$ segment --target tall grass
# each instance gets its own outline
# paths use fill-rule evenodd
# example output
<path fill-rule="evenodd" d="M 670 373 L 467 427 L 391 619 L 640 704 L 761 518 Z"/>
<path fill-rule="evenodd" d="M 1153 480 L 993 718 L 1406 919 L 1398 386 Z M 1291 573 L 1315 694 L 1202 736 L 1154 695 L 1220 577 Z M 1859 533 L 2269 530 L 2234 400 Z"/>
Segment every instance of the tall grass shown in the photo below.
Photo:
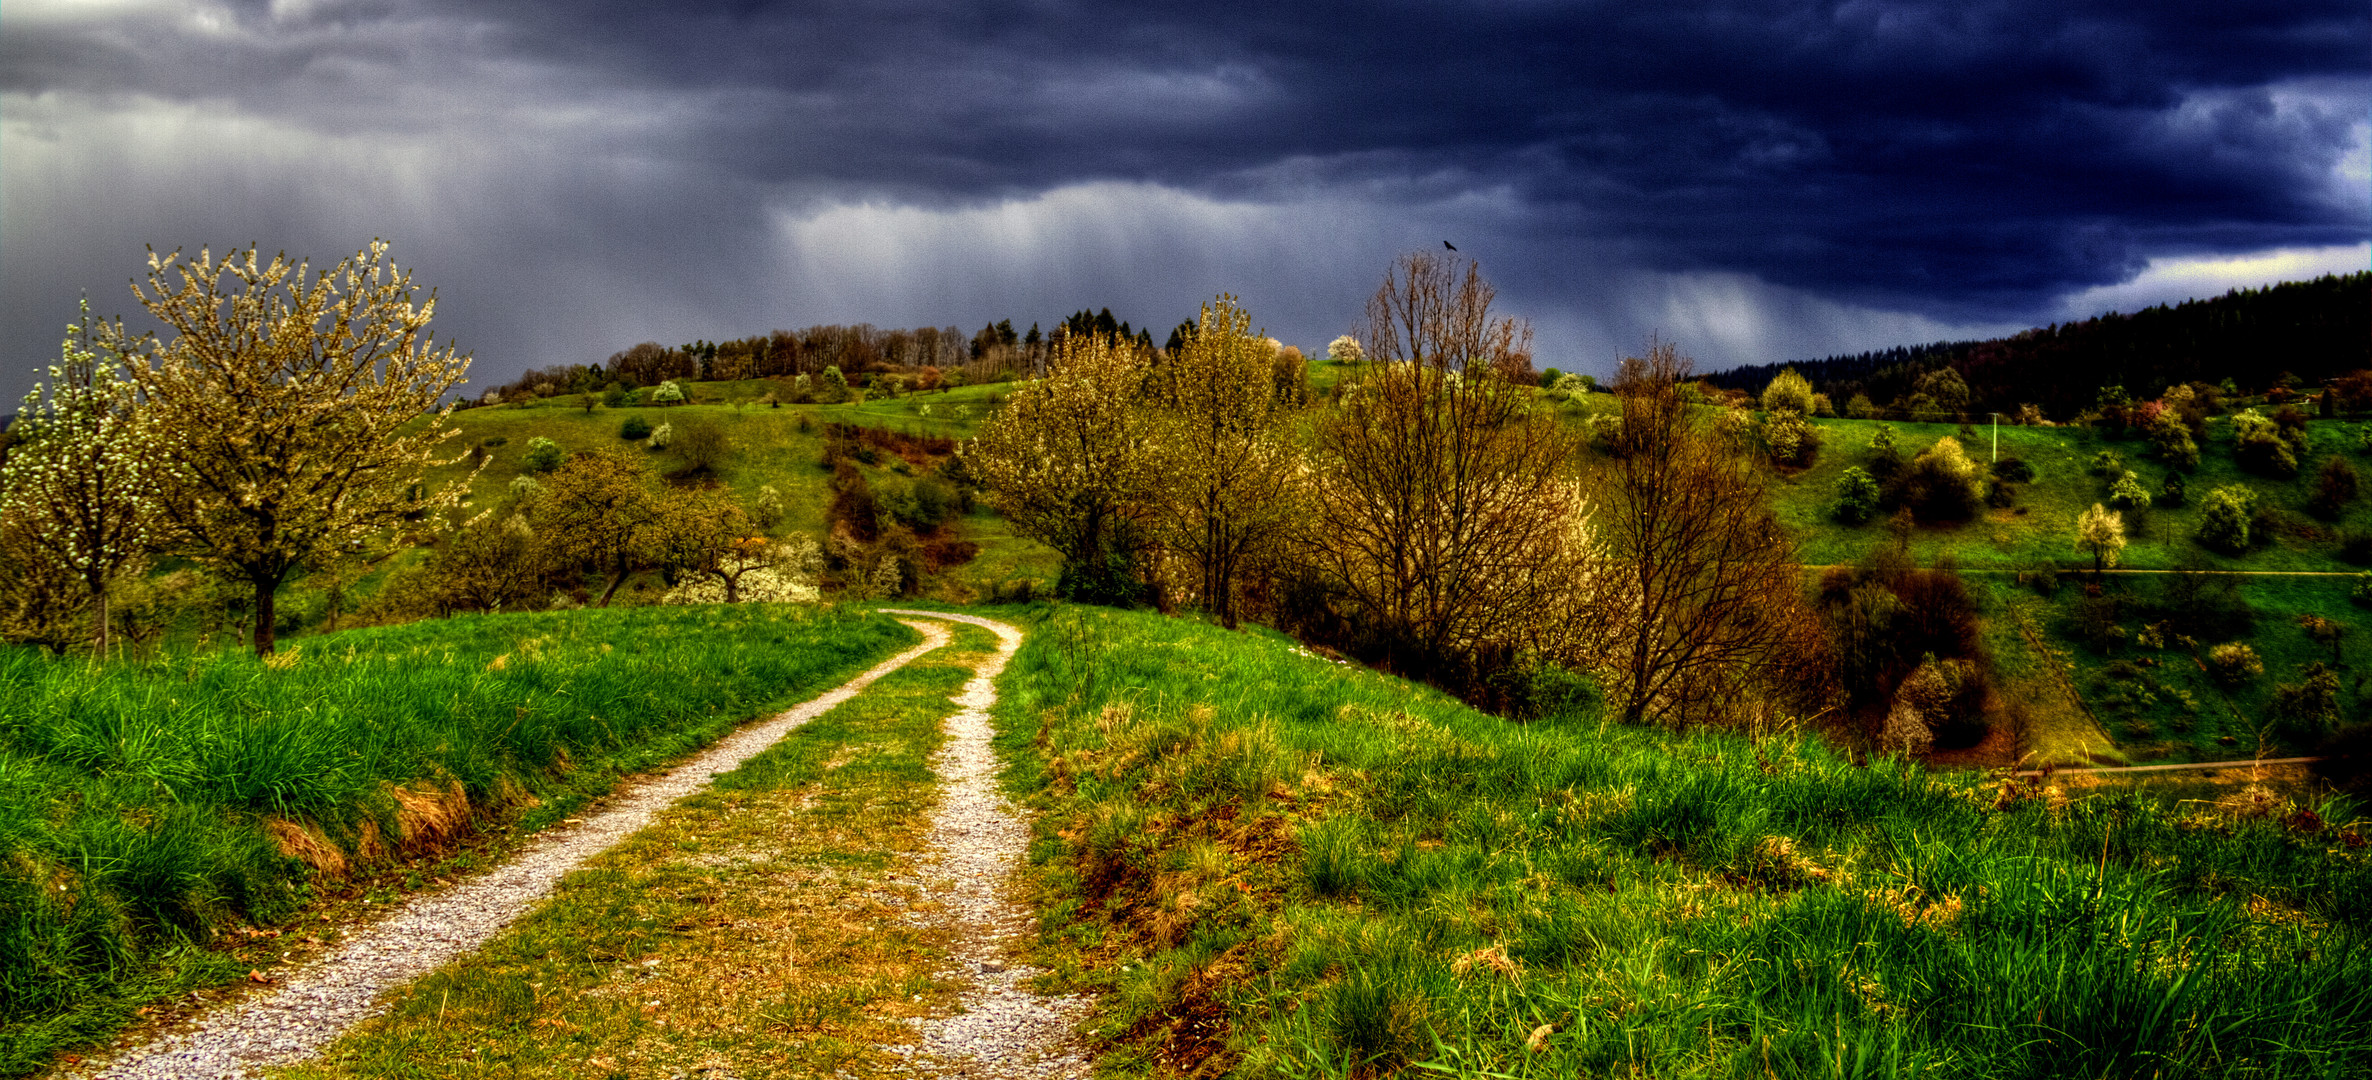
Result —
<path fill-rule="evenodd" d="M 1033 855 L 1044 892 L 1047 959 L 1078 984 L 1113 992 L 1098 1028 L 1126 1067 L 1248 1076 L 1366 1076 L 1421 1068 L 1473 1075 L 1871 1076 L 2362 1075 L 2372 1067 L 2372 867 L 2361 831 L 2156 802 L 2130 793 L 2075 799 L 1884 763 L 1858 768 L 1805 739 L 1664 734 L 1575 715 L 1524 727 L 1479 714 L 1431 691 L 1306 655 L 1286 642 L 1146 616 L 1072 607 L 1039 628 L 1012 667 L 1000 719 L 1014 784 L 1047 813 Z M 2342 822 L 2355 810 L 2332 802 L 2320 816 Z"/>
<path fill-rule="evenodd" d="M 19 649 L 0 651 L 0 1074 L 26 1071 L 55 1049 L 89 1041 L 120 1027 L 146 999 L 244 971 L 205 946 L 236 924 L 286 921 L 351 862 L 385 859 L 497 821 L 534 828 L 609 787 L 619 774 L 671 759 L 711 741 L 751 714 L 841 679 L 915 636 L 887 618 L 755 604 L 729 608 L 640 608 L 461 618 L 309 638 L 269 662 L 231 653 L 174 656 L 102 668 Z"/>

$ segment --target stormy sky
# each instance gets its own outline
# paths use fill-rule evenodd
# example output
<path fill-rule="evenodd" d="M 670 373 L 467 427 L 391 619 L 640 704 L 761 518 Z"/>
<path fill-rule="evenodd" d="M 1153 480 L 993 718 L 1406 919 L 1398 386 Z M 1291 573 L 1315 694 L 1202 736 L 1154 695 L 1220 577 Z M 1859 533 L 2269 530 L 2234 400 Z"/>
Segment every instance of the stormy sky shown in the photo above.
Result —
<path fill-rule="evenodd" d="M 873 3 L 8 0 L 0 19 L 0 412 L 12 407 L 86 292 L 101 313 L 136 313 L 127 289 L 147 250 L 260 245 L 328 262 L 379 236 L 440 295 L 435 330 L 476 354 L 479 386 L 544 363 L 597 361 L 635 342 L 723 338 L 818 323 L 1023 325 L 1098 306 L 1162 333 L 1216 292 L 1236 292 L 1272 334 L 1314 348 L 1351 327 L 1391 258 L 1453 240 L 1499 286 L 1502 309 L 1534 320 L 1540 365 L 1601 371 L 1652 332 L 1676 341 L 1706 368 L 1969 336 L 2365 266 L 2372 257 L 2372 11 L 2360 1 L 2278 4 L 2041 0 L 1587 3 Z"/>

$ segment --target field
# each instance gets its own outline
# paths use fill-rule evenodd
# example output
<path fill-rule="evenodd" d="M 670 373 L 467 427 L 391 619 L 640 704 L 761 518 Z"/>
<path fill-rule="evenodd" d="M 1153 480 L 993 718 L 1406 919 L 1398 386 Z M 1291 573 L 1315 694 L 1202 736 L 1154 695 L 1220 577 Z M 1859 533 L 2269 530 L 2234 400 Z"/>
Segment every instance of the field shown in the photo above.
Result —
<path fill-rule="evenodd" d="M 120 1029 L 144 1005 L 241 976 L 276 934 L 246 935 L 349 892 L 380 897 L 441 857 L 459 860 L 438 873 L 467 868 L 474 838 L 534 830 L 609 789 L 619 776 L 689 753 L 753 715 L 839 680 L 914 639 L 913 632 L 885 618 L 827 609 L 754 606 L 726 610 L 660 607 L 461 618 L 303 638 L 265 663 L 233 652 L 164 655 L 99 670 L 25 649 L 0 650 L 0 1026 L 0 1074 L 17 1074 L 55 1050 Z M 389 881 L 378 879 L 407 860 L 428 860 Z"/>
<path fill-rule="evenodd" d="M 1607 725 L 1592 709 L 1528 726 L 1484 716 L 1426 689 L 1310 656 L 1283 639 L 1131 613 L 1069 607 L 1039 626 L 1015 663 L 1001 721 L 1013 786 L 1045 814 L 1033 858 L 1046 917 L 1040 952 L 1061 985 L 1109 993 L 1095 1027 L 1116 1075 L 1363 1076 L 1409 1068 L 1473 1076 L 2350 1076 L 2372 1069 L 2372 874 L 2359 821 L 2344 833 L 2283 809 L 2163 804 L 2126 790 L 2080 795 L 1881 763 L 1858 769 L 1799 734 L 1687 736 Z"/>

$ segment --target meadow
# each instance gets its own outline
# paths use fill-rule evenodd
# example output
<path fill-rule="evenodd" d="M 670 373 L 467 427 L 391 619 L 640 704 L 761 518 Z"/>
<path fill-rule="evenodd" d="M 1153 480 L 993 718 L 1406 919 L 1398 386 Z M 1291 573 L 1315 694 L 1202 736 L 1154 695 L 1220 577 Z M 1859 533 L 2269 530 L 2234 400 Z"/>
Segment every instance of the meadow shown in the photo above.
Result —
<path fill-rule="evenodd" d="M 1055 985 L 1108 993 L 1093 1029 L 1116 1075 L 1364 1076 L 1403 1071 L 1471 1076 L 2014 1077 L 2178 1075 L 2357 1076 L 2372 1068 L 2372 859 L 2348 804 L 2163 803 L 2128 790 L 2073 796 L 2047 785 L 1943 774 L 1884 760 L 1859 768 L 1797 731 L 1680 734 L 1611 725 L 1588 703 L 1529 726 L 1477 713 L 1432 690 L 1309 655 L 1286 640 L 1143 614 L 1068 606 L 1038 625 L 1010 671 L 999 721 L 1011 787 L 1044 814 L 1031 858 L 1045 920 L 1038 955 Z"/>
<path fill-rule="evenodd" d="M 22 1073 L 58 1050 L 112 1034 L 148 1005 L 243 975 L 249 940 L 398 863 L 448 854 L 486 837 L 531 832 L 610 789 L 620 775 L 656 766 L 712 742 L 740 722 L 844 679 L 916 637 L 890 619 L 830 608 L 751 605 L 728 609 L 650 607 L 457 618 L 304 637 L 263 662 L 237 652 L 166 652 L 100 668 L 18 647 L 0 651 L 0 1075 Z"/>

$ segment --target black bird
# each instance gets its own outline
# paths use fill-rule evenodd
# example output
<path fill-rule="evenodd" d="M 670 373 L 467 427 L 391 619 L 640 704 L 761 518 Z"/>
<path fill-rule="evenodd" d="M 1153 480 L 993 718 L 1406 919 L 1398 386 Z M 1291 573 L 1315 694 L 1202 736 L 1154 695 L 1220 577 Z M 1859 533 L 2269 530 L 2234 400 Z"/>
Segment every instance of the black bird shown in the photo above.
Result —
<path fill-rule="evenodd" d="M 1452 244 L 1445 239 L 1443 242 L 1446 249 L 1453 251 L 1459 250 Z"/>

